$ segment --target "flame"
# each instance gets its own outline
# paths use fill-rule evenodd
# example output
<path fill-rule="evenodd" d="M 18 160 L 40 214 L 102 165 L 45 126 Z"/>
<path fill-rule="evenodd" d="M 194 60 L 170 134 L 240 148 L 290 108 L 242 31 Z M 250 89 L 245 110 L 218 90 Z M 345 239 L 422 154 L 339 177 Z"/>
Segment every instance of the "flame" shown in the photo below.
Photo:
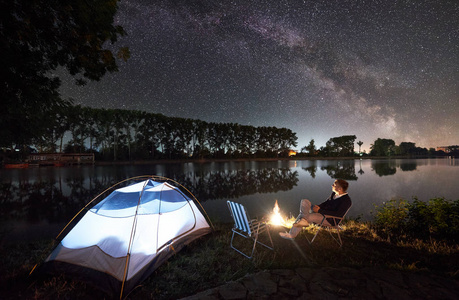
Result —
<path fill-rule="evenodd" d="M 278 201 L 276 200 L 273 210 L 272 214 L 271 214 L 269 223 L 272 225 L 281 226 L 288 227 L 286 228 L 291 228 L 293 225 L 295 219 L 288 220 L 282 216 L 280 212 L 280 208 L 278 204 Z"/>
<path fill-rule="evenodd" d="M 273 225 L 283 225 L 285 221 L 283 219 L 280 213 L 280 210 L 277 199 L 276 201 L 273 210 L 270 220 L 270 223 Z"/>

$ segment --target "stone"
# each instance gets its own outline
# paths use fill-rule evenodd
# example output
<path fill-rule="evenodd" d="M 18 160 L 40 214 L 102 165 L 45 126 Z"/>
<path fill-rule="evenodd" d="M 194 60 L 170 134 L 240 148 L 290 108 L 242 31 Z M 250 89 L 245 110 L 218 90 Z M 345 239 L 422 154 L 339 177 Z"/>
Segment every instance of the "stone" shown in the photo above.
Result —
<path fill-rule="evenodd" d="M 248 291 L 249 295 L 257 296 L 261 297 L 264 296 L 268 296 L 277 293 L 277 282 L 273 281 L 269 272 L 263 271 L 251 276 L 245 277 L 241 279 L 241 283 L 245 286 Z"/>
<path fill-rule="evenodd" d="M 315 269 L 307 268 L 299 268 L 294 271 L 305 280 L 308 281 L 310 281 L 314 275 L 314 274 L 316 271 Z"/>
<path fill-rule="evenodd" d="M 413 298 L 406 289 L 402 289 L 397 285 L 378 280 L 382 291 L 383 297 L 387 299 L 393 299 L 402 300 L 404 299 L 409 300 L 413 299 Z"/>
<path fill-rule="evenodd" d="M 244 285 L 238 282 L 231 282 L 224 285 L 219 288 L 219 293 L 222 298 L 226 300 L 246 299 L 247 292 L 248 292 Z"/>
<path fill-rule="evenodd" d="M 322 285 L 315 283 L 311 283 L 310 286 L 310 294 L 311 294 L 319 299 L 330 300 L 339 298 L 338 295 L 335 295 L 331 293 L 324 289 Z"/>
<path fill-rule="evenodd" d="M 286 277 L 293 276 L 295 273 L 295 271 L 288 269 L 279 269 L 271 271 L 271 275 L 272 274 L 278 275 L 282 277 Z"/>
<path fill-rule="evenodd" d="M 376 268 L 374 269 L 365 269 L 364 271 L 369 278 L 376 278 L 383 281 L 396 285 L 402 288 L 407 288 L 407 286 L 405 282 L 403 277 L 402 272 L 393 270 L 388 270 Z"/>
<path fill-rule="evenodd" d="M 286 295 L 287 296 L 298 297 L 300 293 L 299 292 L 298 290 L 293 288 L 289 288 L 279 287 L 278 293 L 282 295 L 282 296 Z"/>
<path fill-rule="evenodd" d="M 182 300 L 215 300 L 219 299 L 218 294 L 219 288 L 217 287 L 218 288 L 214 288 L 198 293 L 194 295 L 179 299 Z"/>

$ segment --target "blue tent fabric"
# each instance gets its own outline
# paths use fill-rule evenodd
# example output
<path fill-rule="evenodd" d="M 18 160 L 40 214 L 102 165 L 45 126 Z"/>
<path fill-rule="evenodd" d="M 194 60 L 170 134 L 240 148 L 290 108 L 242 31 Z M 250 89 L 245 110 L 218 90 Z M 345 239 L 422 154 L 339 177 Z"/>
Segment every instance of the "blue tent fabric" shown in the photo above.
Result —
<path fill-rule="evenodd" d="M 162 189 L 156 184 L 150 180 L 141 190 L 133 189 L 122 189 L 116 190 L 94 207 L 91 211 L 108 216 L 119 216 L 119 211 L 123 210 L 126 212 L 120 217 L 126 217 L 130 215 L 134 215 L 139 207 L 141 213 L 155 214 L 173 211 L 187 204 L 192 200 L 177 189 Z M 110 214 L 110 211 L 116 211 L 115 215 Z"/>

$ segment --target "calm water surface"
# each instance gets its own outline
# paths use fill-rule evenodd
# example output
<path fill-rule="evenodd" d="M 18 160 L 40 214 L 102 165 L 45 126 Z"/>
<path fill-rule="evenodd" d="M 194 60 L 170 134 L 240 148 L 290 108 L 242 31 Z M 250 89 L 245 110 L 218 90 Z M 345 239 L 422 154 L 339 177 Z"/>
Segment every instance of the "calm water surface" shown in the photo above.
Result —
<path fill-rule="evenodd" d="M 459 163 L 457 159 L 440 158 L 436 159 L 347 160 L 322 160 L 222 162 L 132 165 L 89 166 L 52 168 L 0 169 L 1 200 L 0 213 L 0 241 L 15 238 L 24 239 L 54 237 L 62 228 L 81 208 L 98 194 L 115 183 L 130 177 L 145 175 L 158 175 L 176 180 L 192 192 L 201 203 L 213 221 L 231 221 L 225 200 L 233 200 L 244 204 L 248 209 L 252 217 L 270 215 L 276 199 L 284 216 L 297 215 L 300 200 L 306 198 L 316 205 L 325 200 L 331 192 L 331 185 L 336 178 L 348 179 L 350 186 L 348 192 L 354 202 L 348 216 L 370 220 L 376 206 L 395 197 L 410 200 L 415 197 L 423 201 L 436 197 L 444 197 L 451 200 L 459 200 Z"/>

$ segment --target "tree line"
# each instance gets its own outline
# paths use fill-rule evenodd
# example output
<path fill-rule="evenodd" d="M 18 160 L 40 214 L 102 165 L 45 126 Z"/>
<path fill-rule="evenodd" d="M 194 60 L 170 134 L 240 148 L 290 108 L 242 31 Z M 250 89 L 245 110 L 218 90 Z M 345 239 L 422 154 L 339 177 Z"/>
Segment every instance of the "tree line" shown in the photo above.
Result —
<path fill-rule="evenodd" d="M 394 156 L 424 156 L 443 155 L 447 154 L 443 151 L 438 151 L 434 148 L 428 148 L 417 147 L 415 143 L 411 142 L 401 142 L 398 146 L 393 139 L 378 138 L 371 146 L 369 155 L 374 156 L 385 156 L 389 157 Z M 459 146 L 449 146 L 449 151 L 448 155 L 456 156 L 459 155 Z"/>
<path fill-rule="evenodd" d="M 78 106 L 70 106 L 57 112 L 55 118 L 48 121 L 47 128 L 44 135 L 34 139 L 31 146 L 39 152 L 96 153 L 96 158 L 104 160 L 120 160 L 206 158 L 231 158 L 272 157 L 287 156 L 289 149 L 297 145 L 297 134 L 286 128 L 246 126 L 235 123 L 217 123 L 185 118 L 169 117 L 160 114 L 134 110 L 112 109 L 100 109 Z"/>
<path fill-rule="evenodd" d="M 459 146 L 448 146 L 448 154 L 441 150 L 438 151 L 434 148 L 428 148 L 417 147 L 415 142 L 402 142 L 398 145 L 396 145 L 394 140 L 391 139 L 379 138 L 371 144 L 369 154 L 365 151 L 361 152 L 361 147 L 364 143 L 360 141 L 356 143 L 359 147 L 358 153 L 354 151 L 354 147 L 356 136 L 354 135 L 347 135 L 343 136 L 330 138 L 324 147 L 317 148 L 313 138 L 308 145 L 301 148 L 300 156 L 332 157 L 343 157 L 362 156 L 385 157 L 402 156 L 417 157 L 440 156 L 446 155 L 453 156 L 459 156 Z"/>
<path fill-rule="evenodd" d="M 270 158 L 289 157 L 293 148 L 297 146 L 297 134 L 287 128 L 265 127 L 258 127 L 233 123 L 217 123 L 178 117 L 168 117 L 161 114 L 135 110 L 95 108 L 69 105 L 59 108 L 55 108 L 46 120 L 44 133 L 31 138 L 28 144 L 21 145 L 21 151 L 15 159 L 25 159 L 30 152 L 51 153 L 95 153 L 96 160 L 116 161 L 121 160 L 184 159 L 247 158 Z M 360 153 L 361 141 L 356 142 L 360 149 L 356 153 L 354 147 L 356 139 L 354 134 L 330 138 L 323 147 L 317 148 L 313 139 L 297 153 L 297 157 L 351 157 L 360 155 L 381 156 L 424 156 L 445 154 L 436 150 L 417 147 L 414 142 L 402 142 L 397 146 L 393 140 L 379 138 L 371 145 L 369 153 Z M 453 147 L 451 153 L 457 154 L 458 148 Z"/>

